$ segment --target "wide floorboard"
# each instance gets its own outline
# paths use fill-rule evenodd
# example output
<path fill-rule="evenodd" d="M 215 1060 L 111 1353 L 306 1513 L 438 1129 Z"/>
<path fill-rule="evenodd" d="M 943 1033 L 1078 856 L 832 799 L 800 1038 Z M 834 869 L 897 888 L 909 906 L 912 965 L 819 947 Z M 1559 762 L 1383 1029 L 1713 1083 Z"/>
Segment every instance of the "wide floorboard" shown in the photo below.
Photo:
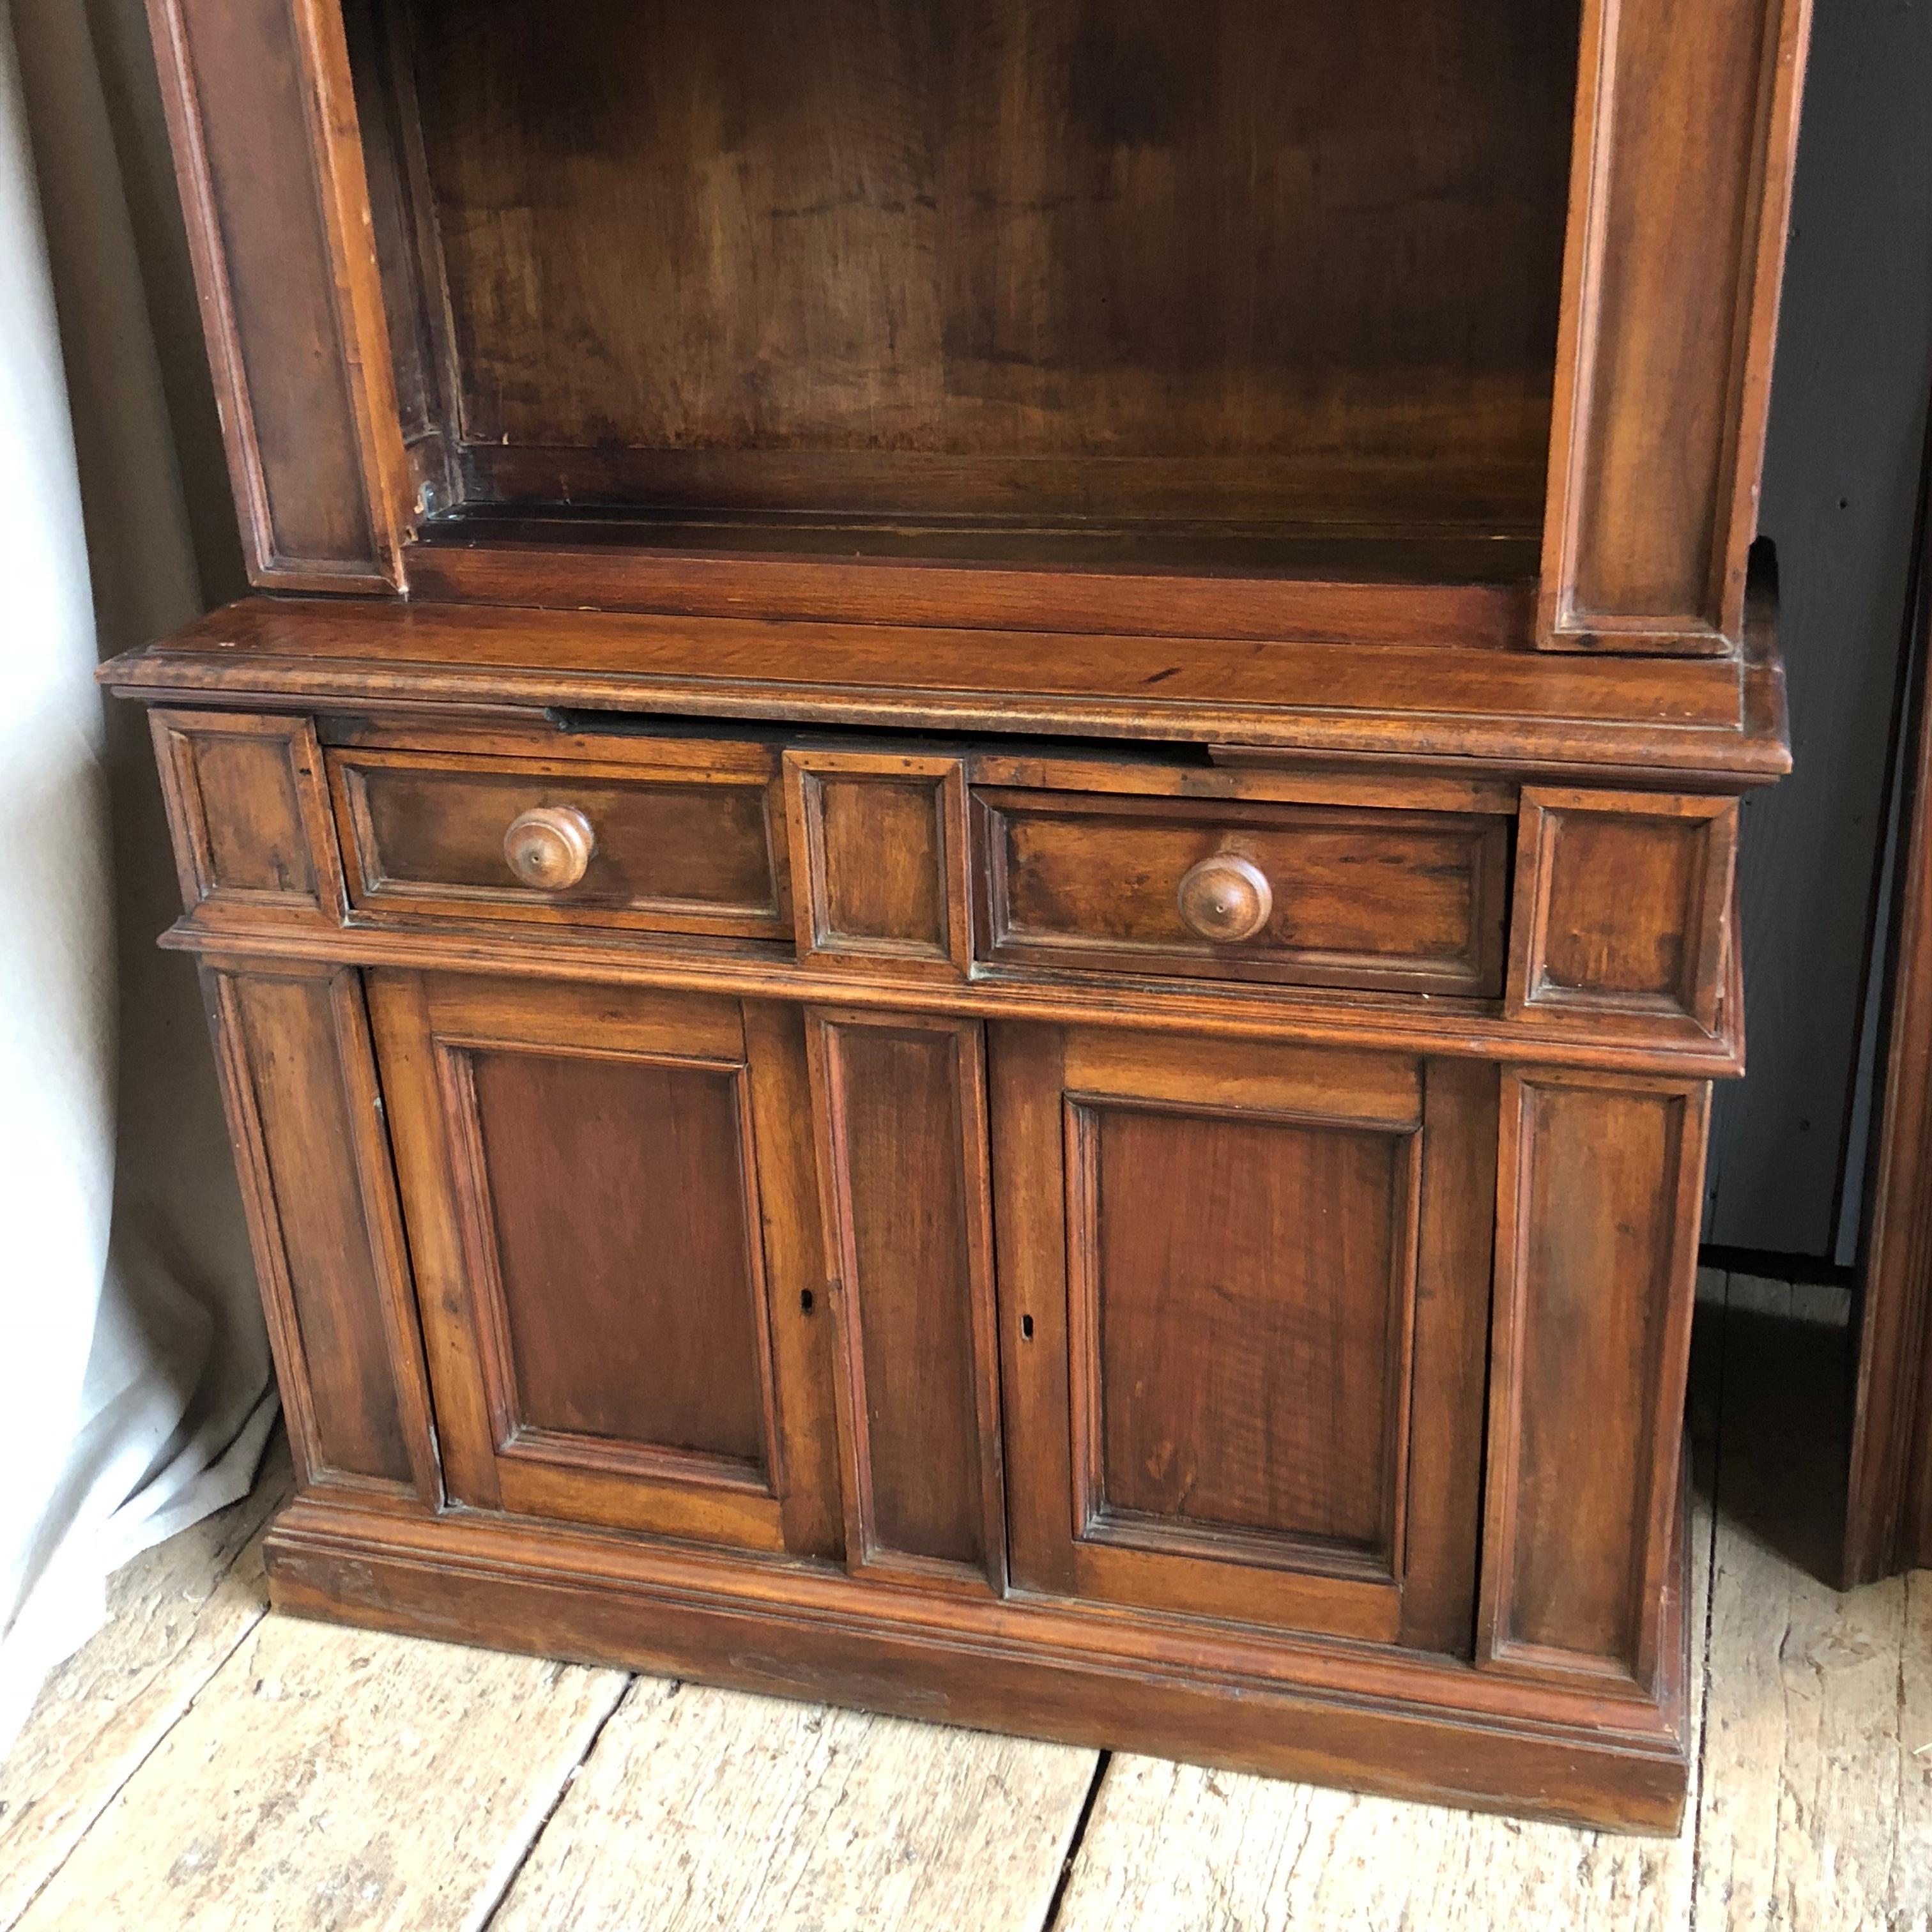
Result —
<path fill-rule="evenodd" d="M 115 1580 L 110 1623 L 51 1683 L 0 1774 L 0 1928 L 290 1928 L 291 1932 L 1274 1932 L 1274 1928 L 1656 1928 L 1656 1932 L 1926 1932 L 1932 1922 L 1932 1572 L 1841 1595 L 1827 1587 L 1845 1342 L 1840 1303 L 1829 1292 L 1741 1276 L 1704 1279 L 1693 1392 L 1697 1766 L 1694 1805 L 1677 1839 L 1642 1840 L 1488 1818 L 1285 1784 L 295 1622 L 266 1612 L 259 1538 L 289 1482 L 285 1455 L 272 1458 L 250 1498 L 139 1560 Z"/>

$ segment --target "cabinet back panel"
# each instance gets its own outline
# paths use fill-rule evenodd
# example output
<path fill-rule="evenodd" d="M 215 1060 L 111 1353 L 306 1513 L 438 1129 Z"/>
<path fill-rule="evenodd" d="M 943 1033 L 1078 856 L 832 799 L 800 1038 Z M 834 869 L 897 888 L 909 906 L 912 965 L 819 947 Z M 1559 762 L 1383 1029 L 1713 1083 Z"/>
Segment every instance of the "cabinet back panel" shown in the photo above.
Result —
<path fill-rule="evenodd" d="M 1538 521 L 1548 434 L 1577 35 L 1576 8 L 1498 0 L 1382 0 L 1344 10 L 1219 0 L 1184 9 L 1149 0 L 738 0 L 644 8 L 628 0 L 409 0 L 421 180 L 440 248 L 459 440 L 472 500 L 645 502 L 663 508 L 879 509 L 878 489 L 910 512 L 1530 525 Z"/>

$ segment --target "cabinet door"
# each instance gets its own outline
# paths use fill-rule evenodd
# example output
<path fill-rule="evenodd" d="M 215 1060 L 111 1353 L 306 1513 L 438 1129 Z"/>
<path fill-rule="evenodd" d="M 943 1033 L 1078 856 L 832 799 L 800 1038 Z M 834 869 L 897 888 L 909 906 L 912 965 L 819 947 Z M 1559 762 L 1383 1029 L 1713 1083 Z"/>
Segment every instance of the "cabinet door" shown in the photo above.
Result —
<path fill-rule="evenodd" d="M 1018 1588 L 1468 1654 L 1472 1644 L 1484 1365 L 1493 1234 L 1498 1079 L 1492 1068 L 1364 1053 L 1151 1036 L 1122 1031 L 1009 1026 L 993 1030 L 992 1096 L 1012 1582 Z"/>
<path fill-rule="evenodd" d="M 449 975 L 371 974 L 371 1006 L 412 1250 L 450 1494 L 474 1506 L 773 1551 L 835 1556 L 840 1547 L 829 1312 L 823 1304 L 802 1022 L 795 1010 L 699 995 L 512 983 Z"/>

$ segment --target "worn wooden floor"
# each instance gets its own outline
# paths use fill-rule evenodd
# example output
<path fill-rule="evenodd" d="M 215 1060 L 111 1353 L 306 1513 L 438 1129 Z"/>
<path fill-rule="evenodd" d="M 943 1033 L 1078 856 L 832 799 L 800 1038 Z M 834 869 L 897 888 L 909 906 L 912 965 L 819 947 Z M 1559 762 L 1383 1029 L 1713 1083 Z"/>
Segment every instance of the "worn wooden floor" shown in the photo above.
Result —
<path fill-rule="evenodd" d="M 661 1928 L 1097 1932 L 1097 1928 L 1924 1928 L 1932 1907 L 1932 1572 L 1840 1598 L 1815 1580 L 1840 1463 L 1829 1445 L 1844 1346 L 1822 1292 L 1714 1276 L 1705 1280 L 1692 1404 L 1699 1460 L 1696 1623 L 1703 1664 L 1696 1802 L 1679 1838 L 1665 1843 L 1522 1825 L 1118 1756 L 1006 1740 L 599 1671 L 302 1624 L 265 1613 L 258 1534 L 287 1483 L 284 1460 L 248 1502 L 149 1555 L 117 1579 L 113 1622 L 52 1684 L 0 1777 L 0 1932 L 140 1928 L 649 1932 Z"/>

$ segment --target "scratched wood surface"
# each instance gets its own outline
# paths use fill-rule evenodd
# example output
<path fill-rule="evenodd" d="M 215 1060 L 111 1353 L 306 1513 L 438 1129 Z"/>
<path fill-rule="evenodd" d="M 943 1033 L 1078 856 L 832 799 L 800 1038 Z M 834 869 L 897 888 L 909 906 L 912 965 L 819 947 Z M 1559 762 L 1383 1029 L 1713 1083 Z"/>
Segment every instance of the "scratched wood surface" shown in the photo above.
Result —
<path fill-rule="evenodd" d="M 1274 1928 L 1576 1928 L 1576 1932 L 1925 1932 L 1932 1924 L 1932 1573 L 1840 1595 L 1816 1580 L 1829 1539 L 1844 1334 L 1832 1296 L 1743 1276 L 1704 1279 L 1691 1400 L 1699 1493 L 1693 1527 L 1698 1755 L 1693 1811 L 1675 1840 L 1637 1840 L 1472 1816 L 1271 1782 L 299 1623 L 265 1613 L 258 1532 L 286 1485 L 286 1461 L 272 1462 L 254 1497 L 131 1564 L 114 1583 L 112 1621 L 55 1679 L 0 1775 L 0 1932 L 110 1926 L 400 1932 L 914 1931 L 970 1925 L 984 1932 L 1274 1932 Z"/>

